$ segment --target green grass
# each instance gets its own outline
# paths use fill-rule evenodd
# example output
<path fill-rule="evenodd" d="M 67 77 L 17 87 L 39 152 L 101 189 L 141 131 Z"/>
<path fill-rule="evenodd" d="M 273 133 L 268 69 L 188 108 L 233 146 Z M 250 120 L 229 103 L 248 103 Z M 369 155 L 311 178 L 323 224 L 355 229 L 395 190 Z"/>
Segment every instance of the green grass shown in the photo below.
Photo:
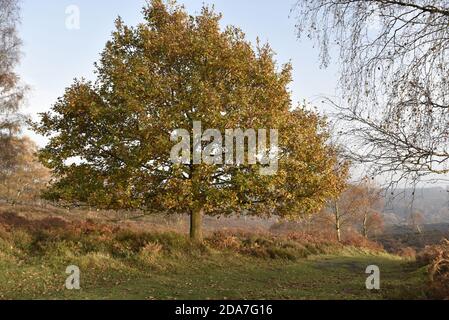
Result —
<path fill-rule="evenodd" d="M 405 298 L 414 299 L 424 298 L 425 270 L 415 268 L 410 262 L 387 256 L 362 255 L 342 256 L 320 256 L 294 261 L 278 259 L 271 260 L 220 253 L 216 253 L 201 257 L 167 257 L 161 259 L 151 266 L 132 266 L 116 261 L 110 257 L 94 255 L 87 258 L 75 259 L 81 266 L 81 291 L 69 291 L 64 288 L 66 264 L 58 262 L 34 261 L 34 263 L 19 264 L 2 262 L 0 266 L 1 298 L 6 299 L 401 299 Z M 379 265 L 381 272 L 381 291 L 368 291 L 365 287 L 365 268 L 371 264 Z"/>
<path fill-rule="evenodd" d="M 45 224 L 38 221 L 24 221 L 14 216 L 9 216 L 14 227 L 0 227 L 0 299 L 405 299 L 425 299 L 426 270 L 409 261 L 387 254 L 371 242 L 354 242 L 353 246 L 346 246 L 327 240 L 302 236 L 278 237 L 270 235 L 217 233 L 208 237 L 203 245 L 192 244 L 185 235 L 173 232 L 138 232 L 95 223 L 89 221 L 64 224 L 49 219 Z M 379 266 L 381 271 L 381 291 L 370 291 L 365 288 L 366 267 L 373 264 Z M 66 268 L 70 265 L 77 265 L 81 271 L 81 290 L 70 291 L 65 288 Z"/>

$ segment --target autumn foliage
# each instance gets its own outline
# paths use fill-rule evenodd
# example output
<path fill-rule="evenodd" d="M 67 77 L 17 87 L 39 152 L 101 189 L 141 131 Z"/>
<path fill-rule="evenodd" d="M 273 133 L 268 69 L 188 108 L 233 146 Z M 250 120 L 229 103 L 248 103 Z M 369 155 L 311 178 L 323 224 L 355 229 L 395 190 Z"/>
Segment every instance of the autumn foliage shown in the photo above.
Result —
<path fill-rule="evenodd" d="M 93 83 L 78 79 L 34 127 L 38 133 L 49 137 L 49 143 L 40 153 L 41 162 L 50 169 L 58 179 L 46 194 L 48 199 L 83 203 L 100 208 L 117 209 L 138 209 L 146 212 L 187 213 L 191 216 L 191 237 L 199 241 L 202 237 L 201 225 L 202 215 L 221 215 L 240 214 L 266 216 L 274 215 L 291 218 L 319 211 L 328 197 L 338 194 L 341 181 L 336 165 L 335 150 L 327 145 L 328 133 L 324 119 L 303 107 L 292 106 L 288 86 L 291 81 L 291 66 L 287 64 L 279 68 L 274 59 L 274 53 L 268 45 L 250 44 L 241 30 L 235 27 L 220 28 L 220 15 L 205 7 L 199 16 L 189 16 L 183 7 L 155 0 L 143 10 L 144 22 L 135 27 L 127 27 L 120 18 L 116 22 L 116 29 L 106 46 L 96 67 L 97 80 Z M 201 121 L 204 128 L 213 128 L 223 132 L 227 129 L 275 129 L 279 131 L 279 167 L 276 175 L 264 176 L 259 175 L 260 164 L 221 165 L 193 164 L 173 164 L 170 158 L 170 151 L 174 144 L 170 139 L 172 130 L 181 129 L 192 130 L 193 121 Z"/>
<path fill-rule="evenodd" d="M 420 263 L 424 265 L 428 265 L 428 269 L 430 284 L 430 293 L 432 298 L 449 299 L 449 242 L 446 238 L 438 245 L 428 246 L 418 255 L 417 260 Z"/>

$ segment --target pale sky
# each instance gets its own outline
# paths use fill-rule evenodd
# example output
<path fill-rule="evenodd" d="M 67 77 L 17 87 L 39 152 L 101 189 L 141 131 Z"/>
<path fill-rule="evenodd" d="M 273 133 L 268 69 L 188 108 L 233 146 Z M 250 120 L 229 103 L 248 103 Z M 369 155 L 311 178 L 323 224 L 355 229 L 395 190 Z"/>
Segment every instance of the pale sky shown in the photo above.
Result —
<path fill-rule="evenodd" d="M 135 25 L 142 21 L 141 9 L 145 4 L 146 0 L 57 0 L 22 0 L 22 24 L 20 28 L 20 35 L 23 41 L 23 60 L 17 70 L 22 79 L 30 88 L 24 108 L 25 113 L 36 119 L 39 112 L 47 111 L 63 93 L 65 88 L 71 85 L 73 79 L 82 77 L 94 80 L 93 65 L 98 59 L 101 52 L 114 29 L 114 21 L 119 14 L 128 25 Z M 223 13 L 222 26 L 233 25 L 240 27 L 246 34 L 248 39 L 254 43 L 257 37 L 263 42 L 268 42 L 277 54 L 276 58 L 279 64 L 291 62 L 293 66 L 293 82 L 290 87 L 294 104 L 304 100 L 313 104 L 322 112 L 321 96 L 336 96 L 338 69 L 334 64 L 326 69 L 320 69 L 317 49 L 313 47 L 310 41 L 296 39 L 295 15 L 290 13 L 296 0 L 207 0 L 203 1 L 193 0 L 178 0 L 178 3 L 183 4 L 190 14 L 198 14 L 203 4 L 214 6 L 215 11 Z M 66 23 L 68 16 L 65 10 L 74 6 L 80 10 L 80 27 L 77 31 L 68 29 Z M 26 129 L 26 134 L 30 136 L 42 147 L 47 140 Z"/>
<path fill-rule="evenodd" d="M 145 0 L 71 0 L 22 0 L 22 24 L 20 28 L 20 35 L 24 43 L 22 63 L 17 70 L 24 82 L 31 87 L 24 111 L 36 119 L 37 113 L 48 110 L 56 100 L 72 82 L 74 78 L 84 77 L 88 79 L 93 79 L 94 62 L 98 60 L 100 53 L 114 28 L 114 19 L 120 15 L 128 25 L 135 25 L 142 20 L 141 9 L 145 4 Z M 319 68 L 318 50 L 313 48 L 311 42 L 297 40 L 294 15 L 290 17 L 290 11 L 296 0 L 208 0 L 204 1 L 182 0 L 177 2 L 184 4 L 189 13 L 194 14 L 199 12 L 203 3 L 213 5 L 216 11 L 223 14 L 222 26 L 231 24 L 240 27 L 246 34 L 248 39 L 254 43 L 258 36 L 263 42 L 268 41 L 277 54 L 277 59 L 280 64 L 291 61 L 293 66 L 293 75 L 294 81 L 291 86 L 292 96 L 295 103 L 304 100 L 315 102 L 318 108 L 321 95 L 335 95 L 337 69 L 333 67 L 324 70 Z M 78 6 L 80 14 L 80 30 L 69 30 L 66 26 L 66 9 L 73 5 Z M 41 147 L 46 141 L 42 138 L 28 131 L 27 132 Z"/>

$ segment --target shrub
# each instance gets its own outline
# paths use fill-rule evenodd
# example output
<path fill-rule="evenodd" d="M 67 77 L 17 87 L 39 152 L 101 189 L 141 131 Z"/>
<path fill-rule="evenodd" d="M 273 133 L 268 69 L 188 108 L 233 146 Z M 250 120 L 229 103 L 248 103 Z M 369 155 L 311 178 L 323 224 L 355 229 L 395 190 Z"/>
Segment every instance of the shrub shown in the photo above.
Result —
<path fill-rule="evenodd" d="M 428 269 L 430 284 L 429 292 L 432 298 L 441 299 L 449 299 L 449 240 L 444 239 L 440 245 L 426 246 L 423 252 L 418 255 L 417 262 L 423 265 L 428 265 Z"/>
<path fill-rule="evenodd" d="M 344 239 L 343 244 L 347 246 L 352 246 L 358 248 L 362 248 L 369 249 L 373 251 L 382 251 L 384 247 L 380 244 L 376 242 L 370 240 L 356 232 L 347 232 Z"/>
<path fill-rule="evenodd" d="M 400 256 L 411 260 L 416 258 L 416 254 L 417 254 L 415 249 L 411 247 L 403 247 L 405 248 L 401 248 L 395 253 Z"/>
<path fill-rule="evenodd" d="M 146 232 L 112 224 L 100 223 L 90 219 L 83 221 L 67 221 L 57 218 L 38 220 L 34 220 L 12 213 L 0 214 L 0 248 L 22 259 L 44 257 L 51 263 L 60 263 L 71 260 L 84 258 L 83 263 L 101 267 L 105 261 L 112 259 L 130 265 L 136 262 L 143 267 L 154 264 L 159 256 L 192 258 L 211 253 L 210 249 L 265 259 L 278 259 L 293 260 L 321 254 L 337 254 L 344 249 L 344 245 L 338 242 L 326 233 L 291 232 L 286 234 L 258 233 L 239 230 L 235 231 L 230 230 L 215 232 L 208 236 L 203 244 L 192 243 L 185 234 L 174 232 Z M 362 237 L 353 236 L 345 240 L 348 245 L 355 247 L 371 248 L 380 248 Z"/>
<path fill-rule="evenodd" d="M 337 253 L 344 249 L 344 245 L 328 237 L 319 235 L 313 235 L 301 232 L 293 232 L 285 235 L 259 234 L 241 232 L 221 231 L 214 233 L 206 239 L 207 244 L 215 249 L 222 250 L 229 250 L 240 254 L 269 259 L 282 259 L 293 260 L 307 257 L 313 255 Z M 351 246 L 381 251 L 382 247 L 362 237 L 358 237 L 358 241 L 348 240 L 347 244 Z"/>
<path fill-rule="evenodd" d="M 124 269 L 124 265 L 119 261 L 110 256 L 109 254 L 100 252 L 93 252 L 80 257 L 77 262 L 80 268 L 84 270 L 98 270 L 98 271 L 110 269 L 115 269 L 119 270 Z"/>
<path fill-rule="evenodd" d="M 140 261 L 147 265 L 152 265 L 159 256 L 161 255 L 163 247 L 162 244 L 149 242 L 140 250 L 138 257 Z"/>

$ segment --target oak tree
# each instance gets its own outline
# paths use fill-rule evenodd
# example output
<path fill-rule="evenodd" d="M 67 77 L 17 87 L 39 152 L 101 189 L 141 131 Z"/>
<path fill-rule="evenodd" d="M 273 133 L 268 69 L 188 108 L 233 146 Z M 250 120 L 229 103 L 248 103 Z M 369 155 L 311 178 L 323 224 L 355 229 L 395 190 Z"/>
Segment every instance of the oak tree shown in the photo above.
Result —
<path fill-rule="evenodd" d="M 40 160 L 52 170 L 57 179 L 45 196 L 54 200 L 77 201 L 101 208 L 121 208 L 142 210 L 149 213 L 154 212 L 189 214 L 191 218 L 191 239 L 202 240 L 201 222 L 203 215 L 221 215 L 240 214 L 291 217 L 318 211 L 328 198 L 334 194 L 339 177 L 334 172 L 336 160 L 335 151 L 326 144 L 328 137 L 325 120 L 303 107 L 293 108 L 288 85 L 291 81 L 291 67 L 288 63 L 279 68 L 275 62 L 273 52 L 268 45 L 253 45 L 246 40 L 243 32 L 235 27 L 220 28 L 220 15 L 205 7 L 198 16 L 189 16 L 183 7 L 175 4 L 155 0 L 143 10 L 144 21 L 135 27 L 126 26 L 120 18 L 116 20 L 116 29 L 96 65 L 96 82 L 77 80 L 54 105 L 34 126 L 37 132 L 49 137 L 49 143 L 40 153 Z M 192 130 L 195 122 L 201 122 L 203 129 L 213 128 L 224 134 L 227 129 L 278 130 L 277 173 L 272 175 L 261 175 L 260 170 L 265 165 L 256 163 L 174 163 L 169 156 L 174 145 L 171 135 L 175 129 Z M 249 156 L 250 148 L 245 144 L 245 158 Z M 211 141 L 203 141 L 200 146 L 206 146 Z"/>

